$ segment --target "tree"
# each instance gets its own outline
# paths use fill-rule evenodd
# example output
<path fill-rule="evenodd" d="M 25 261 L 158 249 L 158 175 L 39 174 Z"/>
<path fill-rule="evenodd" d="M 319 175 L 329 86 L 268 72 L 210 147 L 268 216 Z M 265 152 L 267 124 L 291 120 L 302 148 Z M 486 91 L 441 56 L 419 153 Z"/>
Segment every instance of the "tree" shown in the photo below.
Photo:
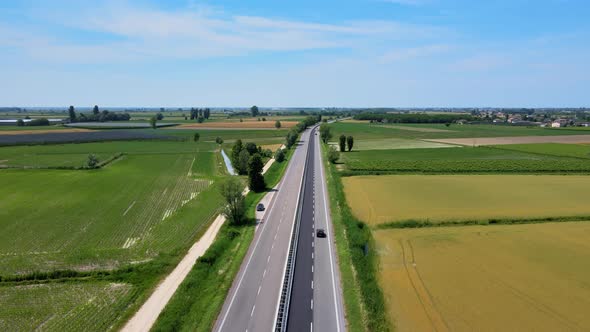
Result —
<path fill-rule="evenodd" d="M 274 157 L 276 161 L 280 163 L 284 161 L 285 159 L 285 154 L 283 150 L 284 149 L 279 149 L 275 152 L 275 156 Z"/>
<path fill-rule="evenodd" d="M 193 137 L 194 142 L 198 142 L 200 138 L 200 134 L 197 132 L 196 132 Z"/>
<path fill-rule="evenodd" d="M 17 126 L 21 127 L 25 125 L 24 121 L 22 119 L 18 119 L 16 122 Z"/>
<path fill-rule="evenodd" d="M 205 119 L 209 119 L 210 115 L 210 109 L 208 108 L 206 108 L 204 114 Z"/>
<path fill-rule="evenodd" d="M 294 130 L 292 130 L 288 132 L 286 139 L 286 146 L 289 150 L 293 145 L 295 145 L 297 141 L 298 133 Z"/>
<path fill-rule="evenodd" d="M 275 127 L 276 129 L 280 129 L 281 127 L 281 123 L 278 119 L 275 123 Z"/>
<path fill-rule="evenodd" d="M 326 145 L 328 142 L 332 137 L 332 133 L 331 133 L 329 125 L 326 123 L 322 123 L 320 126 L 320 136 L 322 140 Z"/>
<path fill-rule="evenodd" d="M 215 143 L 216 141 L 216 143 L 221 145 L 221 143 L 222 145 L 224 141 L 223 140 L 221 137 L 216 137 Z"/>
<path fill-rule="evenodd" d="M 220 191 L 226 203 L 223 213 L 230 223 L 236 225 L 243 224 L 246 220 L 245 216 L 246 212 L 244 197 L 242 194 L 243 186 L 240 180 L 235 177 L 230 177 L 222 183 L 220 187 Z"/>
<path fill-rule="evenodd" d="M 70 122 L 76 122 L 76 116 L 74 106 L 70 106 L 68 111 L 69 113 L 69 118 Z"/>
<path fill-rule="evenodd" d="M 203 123 L 204 122 L 204 118 L 201 116 L 200 115 L 197 119 L 198 124 L 199 123 Z"/>
<path fill-rule="evenodd" d="M 254 117 L 258 116 L 259 112 L 259 110 L 257 106 L 255 105 L 251 107 L 250 110 L 252 114 L 252 117 Z"/>
<path fill-rule="evenodd" d="M 163 120 L 164 117 L 162 113 L 157 113 L 156 118 L 158 121 Z"/>
<path fill-rule="evenodd" d="M 232 148 L 231 155 L 231 161 L 233 166 L 237 169 L 239 161 L 239 155 L 243 148 L 243 145 L 241 139 L 238 139 L 235 143 Z"/>
<path fill-rule="evenodd" d="M 92 111 L 95 116 L 99 114 L 99 108 L 96 104 L 93 108 L 93 111 Z"/>
<path fill-rule="evenodd" d="M 191 108 L 190 113 L 190 119 L 193 120 L 195 119 L 196 115 L 196 110 L 193 108 Z"/>
<path fill-rule="evenodd" d="M 346 150 L 346 136 L 342 134 L 339 138 L 339 144 L 340 152 L 345 152 Z"/>
<path fill-rule="evenodd" d="M 332 163 L 336 163 L 336 161 L 340 158 L 340 154 L 336 149 L 335 147 L 331 146 L 330 147 L 328 153 L 328 160 Z"/>
<path fill-rule="evenodd" d="M 153 129 L 156 129 L 157 127 L 157 121 L 156 117 L 151 117 L 150 120 L 150 124 Z"/>
<path fill-rule="evenodd" d="M 99 161 L 95 154 L 89 154 L 87 160 L 87 166 L 91 168 L 95 168 L 98 165 Z"/>
<path fill-rule="evenodd" d="M 258 152 L 258 148 L 256 144 L 252 142 L 248 142 L 247 144 L 246 142 L 245 148 L 248 152 L 251 156 L 252 155 Z"/>
<path fill-rule="evenodd" d="M 240 153 L 238 159 L 237 167 L 235 167 L 238 172 L 238 174 L 242 175 L 247 174 L 248 170 L 248 164 L 250 159 L 250 155 L 246 149 L 243 149 Z"/>
<path fill-rule="evenodd" d="M 348 151 L 350 152 L 352 149 L 354 142 L 354 138 L 352 136 L 348 136 L 347 139 L 347 143 Z"/>
<path fill-rule="evenodd" d="M 260 154 L 256 153 L 251 156 L 248 162 L 248 170 L 249 186 L 250 190 L 255 192 L 259 192 L 263 191 L 266 187 L 265 181 L 262 172 L 264 166 Z"/>

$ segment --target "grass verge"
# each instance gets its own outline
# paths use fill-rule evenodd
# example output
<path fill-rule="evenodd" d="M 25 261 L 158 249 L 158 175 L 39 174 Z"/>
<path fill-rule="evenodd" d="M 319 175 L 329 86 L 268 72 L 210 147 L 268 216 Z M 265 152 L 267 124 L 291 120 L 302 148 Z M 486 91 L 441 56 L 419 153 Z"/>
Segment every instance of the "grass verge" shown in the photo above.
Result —
<path fill-rule="evenodd" d="M 340 176 L 334 165 L 326 163 L 327 183 L 331 209 L 331 213 L 336 239 L 338 256 L 348 329 L 352 331 L 390 331 L 390 326 L 386 317 L 383 293 L 378 284 L 376 271 L 378 262 L 374 247 L 374 242 L 369 227 L 358 219 L 354 217 L 346 201 Z M 326 150 L 324 145 L 324 162 L 326 159 Z"/>

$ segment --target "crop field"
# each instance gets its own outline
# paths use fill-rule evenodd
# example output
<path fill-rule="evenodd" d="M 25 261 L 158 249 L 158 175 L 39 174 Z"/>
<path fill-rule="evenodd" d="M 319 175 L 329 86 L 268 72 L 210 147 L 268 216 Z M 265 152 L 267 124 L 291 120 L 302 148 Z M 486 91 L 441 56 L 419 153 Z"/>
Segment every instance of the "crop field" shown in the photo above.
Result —
<path fill-rule="evenodd" d="M 7 231 L 0 234 L 0 275 L 71 268 L 81 270 L 112 268 L 131 262 L 148 260 L 163 252 L 170 252 L 191 242 L 201 227 L 215 215 L 221 205 L 221 198 L 213 181 L 223 173 L 210 143 L 176 142 L 146 142 L 96 143 L 52 146 L 57 153 L 68 150 L 75 155 L 84 151 L 107 155 L 116 151 L 127 153 L 122 158 L 100 170 L 0 170 L 0 194 L 3 198 L 0 202 L 0 226 Z M 12 149 L 12 153 L 17 153 L 18 149 L 35 150 L 44 147 L 12 147 L 0 149 Z"/>
<path fill-rule="evenodd" d="M 122 121 L 114 121 L 112 122 L 81 122 L 66 124 L 65 127 L 78 128 L 105 129 L 115 129 L 152 128 L 151 124 L 148 122 Z M 171 123 L 157 122 L 155 126 L 160 128 L 164 127 L 168 127 L 178 125 L 175 123 Z"/>
<path fill-rule="evenodd" d="M 506 149 L 502 148 L 474 147 L 465 147 L 412 149 L 371 150 L 341 153 L 341 160 L 344 164 L 344 169 L 354 173 L 441 173 L 495 173 L 504 172 L 517 173 L 570 172 L 585 173 L 590 172 L 590 161 L 581 159 L 569 152 L 554 155 L 546 154 L 546 147 L 541 147 L 533 152 L 534 148 Z M 577 150 L 589 150 L 581 146 L 573 145 L 573 148 L 564 151 L 576 150 L 576 153 L 582 153 Z"/>
<path fill-rule="evenodd" d="M 371 225 L 410 220 L 428 220 L 433 222 L 467 220 L 484 220 L 494 218 L 523 218 L 538 217 L 590 215 L 590 206 L 587 199 L 590 194 L 590 176 L 560 175 L 389 175 L 385 176 L 358 176 L 342 178 L 347 201 L 353 212 L 357 217 Z"/>
<path fill-rule="evenodd" d="M 590 135 L 569 135 L 567 136 L 532 136 L 510 137 L 506 137 L 484 138 L 480 137 L 449 139 L 441 139 L 431 140 L 431 141 L 440 143 L 473 146 L 500 145 L 521 144 L 544 143 L 554 143 L 577 144 L 590 143 Z"/>
<path fill-rule="evenodd" d="M 0 126 L 0 135 L 14 135 L 33 134 L 56 133 L 60 133 L 83 132 L 88 132 L 91 130 L 79 128 L 64 128 L 60 126 L 56 126 L 42 127 L 44 126 L 36 127 L 15 127 L 13 131 L 5 128 L 7 126 Z"/>
<path fill-rule="evenodd" d="M 519 151 L 530 153 L 558 156 L 590 159 L 590 145 L 580 144 L 570 144 L 548 143 L 542 144 L 517 144 L 497 146 L 497 148 L 508 150 Z"/>
<path fill-rule="evenodd" d="M 379 282 L 384 292 L 387 313 L 398 331 L 590 331 L 590 289 L 588 281 L 590 277 L 590 241 L 590 222 L 569 222 L 519 225 L 452 227 L 436 228 L 378 230 L 374 234 L 379 265 L 378 270 Z"/>
<path fill-rule="evenodd" d="M 355 141 L 353 148 L 354 151 L 375 150 L 404 149 L 438 148 L 457 147 L 454 145 L 444 144 L 419 140 L 406 139 L 390 138 L 385 139 L 369 139 L 365 140 Z M 329 144 L 338 148 L 338 141 L 334 141 Z"/>
<path fill-rule="evenodd" d="M 351 135 L 355 137 L 355 145 L 359 140 L 372 139 L 395 138 L 418 139 L 427 139 L 468 138 L 472 140 L 473 137 L 505 137 L 528 136 L 551 136 L 580 135 L 580 131 L 563 129 L 564 130 L 557 130 L 548 128 L 507 126 L 499 125 L 462 125 L 454 124 L 448 127 L 443 124 L 371 124 L 368 122 L 363 123 L 353 122 L 338 122 L 330 125 L 334 135 L 333 137 L 338 137 L 342 134 L 347 135 Z M 449 143 L 453 144 L 453 142 L 442 141 L 442 143 Z M 472 141 L 466 143 L 466 145 L 471 145 Z"/>
<path fill-rule="evenodd" d="M 113 323 L 127 307 L 126 301 L 133 292 L 132 286 L 123 283 L 97 282 L 63 283 L 36 284 L 7 287 L 0 287 L 0 330 L 5 331 L 111 331 Z"/>
<path fill-rule="evenodd" d="M 120 131 L 95 131 L 73 132 L 48 132 L 40 134 L 24 134 L 0 135 L 0 146 L 5 145 L 34 144 L 46 144 L 78 142 L 108 141 L 121 140 L 140 140 L 163 139 L 167 138 L 164 136 L 158 135 L 154 132 L 147 132 L 122 130 Z"/>
<path fill-rule="evenodd" d="M 176 129 L 275 129 L 275 120 L 271 121 L 246 121 L 242 122 L 238 121 L 227 121 L 211 122 L 197 123 L 183 124 L 179 125 Z M 299 122 L 295 121 L 281 121 L 281 128 L 290 128 L 295 126 Z"/>

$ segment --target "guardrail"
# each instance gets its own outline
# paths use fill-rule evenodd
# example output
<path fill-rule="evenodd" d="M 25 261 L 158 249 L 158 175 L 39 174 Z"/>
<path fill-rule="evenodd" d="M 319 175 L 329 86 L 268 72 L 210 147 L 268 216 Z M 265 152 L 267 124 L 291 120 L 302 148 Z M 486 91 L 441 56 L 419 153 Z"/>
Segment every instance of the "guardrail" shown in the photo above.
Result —
<path fill-rule="evenodd" d="M 304 197 L 305 183 L 307 175 L 307 168 L 310 158 L 310 149 L 308 144 L 308 148 L 304 168 L 302 182 L 296 214 L 294 231 L 292 234 L 286 265 L 286 270 L 281 291 L 281 296 L 279 302 L 279 306 L 276 319 L 275 332 L 285 332 L 287 328 L 288 316 L 293 280 L 293 274 L 295 267 L 295 263 L 298 243 L 299 227 L 301 219 L 302 205 Z M 309 138 L 310 142 L 315 128 L 315 127 L 312 127 Z"/>

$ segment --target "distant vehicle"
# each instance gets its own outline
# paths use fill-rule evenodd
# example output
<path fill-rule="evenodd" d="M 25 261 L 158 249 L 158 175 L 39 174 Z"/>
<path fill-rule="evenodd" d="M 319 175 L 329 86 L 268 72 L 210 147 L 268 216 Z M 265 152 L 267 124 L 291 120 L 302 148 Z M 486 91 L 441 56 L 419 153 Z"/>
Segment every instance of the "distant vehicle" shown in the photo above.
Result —
<path fill-rule="evenodd" d="M 324 229 L 318 229 L 316 235 L 319 238 L 324 238 L 326 237 L 326 233 L 325 233 Z"/>
<path fill-rule="evenodd" d="M 265 210 L 265 206 L 261 203 L 259 203 L 256 208 L 257 211 L 263 211 Z"/>

